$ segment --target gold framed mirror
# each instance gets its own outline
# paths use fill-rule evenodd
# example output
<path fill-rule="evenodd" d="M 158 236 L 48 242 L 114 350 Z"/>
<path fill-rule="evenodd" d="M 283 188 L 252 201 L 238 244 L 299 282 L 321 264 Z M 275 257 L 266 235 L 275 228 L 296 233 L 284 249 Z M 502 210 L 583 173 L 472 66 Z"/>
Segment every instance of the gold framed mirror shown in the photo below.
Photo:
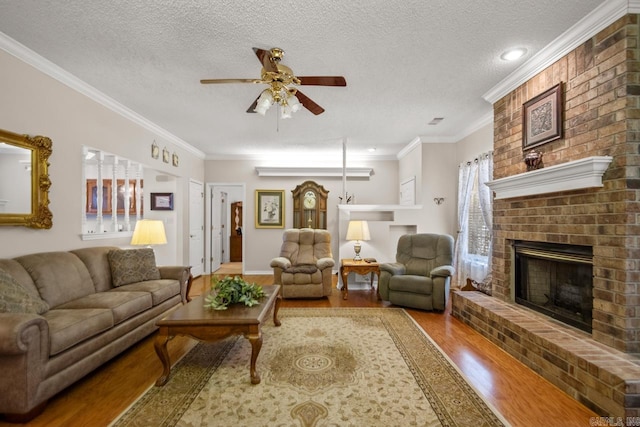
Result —
<path fill-rule="evenodd" d="M 52 152 L 52 142 L 50 138 L 43 136 L 35 136 L 21 135 L 8 131 L 0 129 L 0 226 L 24 226 L 32 228 L 47 229 L 52 228 L 52 214 L 48 207 L 49 203 L 49 190 L 51 182 L 48 174 L 49 158 Z"/>

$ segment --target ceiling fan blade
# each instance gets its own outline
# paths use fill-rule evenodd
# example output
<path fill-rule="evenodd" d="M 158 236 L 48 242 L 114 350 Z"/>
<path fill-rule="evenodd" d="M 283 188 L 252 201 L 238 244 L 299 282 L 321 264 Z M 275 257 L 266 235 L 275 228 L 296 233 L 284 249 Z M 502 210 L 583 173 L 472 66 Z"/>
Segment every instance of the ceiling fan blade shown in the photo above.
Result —
<path fill-rule="evenodd" d="M 302 77 L 298 76 L 301 85 L 309 85 L 332 86 L 346 86 L 346 81 L 344 77 L 340 76 L 306 76 Z"/>
<path fill-rule="evenodd" d="M 257 105 L 258 99 L 261 97 L 259 96 L 258 96 L 251 105 L 246 111 L 248 113 L 257 113 L 254 111 Z"/>
<path fill-rule="evenodd" d="M 301 92 L 297 91 L 295 95 L 298 99 L 301 104 L 311 112 L 315 115 L 322 114 L 325 110 L 320 106 Z"/>
<path fill-rule="evenodd" d="M 262 80 L 258 79 L 204 79 L 199 81 L 202 84 L 210 84 L 231 83 L 262 83 Z"/>
<path fill-rule="evenodd" d="M 278 71 L 277 67 L 274 61 L 272 61 L 271 55 L 270 51 L 265 50 L 253 47 L 253 49 L 256 55 L 260 61 L 262 65 L 266 71 L 271 72 L 277 73 Z"/>

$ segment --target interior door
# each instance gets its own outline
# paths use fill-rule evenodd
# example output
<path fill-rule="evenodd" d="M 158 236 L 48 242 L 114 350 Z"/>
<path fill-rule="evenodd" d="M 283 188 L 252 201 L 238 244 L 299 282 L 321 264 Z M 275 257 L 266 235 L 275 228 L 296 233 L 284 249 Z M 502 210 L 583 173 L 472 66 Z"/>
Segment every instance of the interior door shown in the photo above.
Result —
<path fill-rule="evenodd" d="M 189 186 L 189 256 L 192 275 L 195 277 L 202 275 L 204 272 L 204 217 L 205 213 L 204 206 L 204 197 L 203 184 L 196 181 L 190 181 Z"/>
<path fill-rule="evenodd" d="M 224 242 L 223 235 L 224 230 L 223 223 L 222 211 L 221 207 L 226 199 L 226 193 L 218 189 L 215 186 L 211 188 L 211 204 L 210 208 L 211 216 L 211 234 L 210 238 L 211 244 L 211 263 L 210 268 L 212 273 L 219 269 L 221 264 L 223 261 L 223 240 Z"/>

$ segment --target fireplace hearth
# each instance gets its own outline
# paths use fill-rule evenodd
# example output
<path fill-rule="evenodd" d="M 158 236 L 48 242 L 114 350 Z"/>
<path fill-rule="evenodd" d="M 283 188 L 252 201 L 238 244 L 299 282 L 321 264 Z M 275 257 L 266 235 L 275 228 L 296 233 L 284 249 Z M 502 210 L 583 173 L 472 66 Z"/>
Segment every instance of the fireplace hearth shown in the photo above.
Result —
<path fill-rule="evenodd" d="M 515 256 L 515 302 L 551 317 L 567 324 L 588 332 L 592 332 L 593 288 L 593 260 L 592 247 L 538 242 L 516 241 L 513 245 Z"/>

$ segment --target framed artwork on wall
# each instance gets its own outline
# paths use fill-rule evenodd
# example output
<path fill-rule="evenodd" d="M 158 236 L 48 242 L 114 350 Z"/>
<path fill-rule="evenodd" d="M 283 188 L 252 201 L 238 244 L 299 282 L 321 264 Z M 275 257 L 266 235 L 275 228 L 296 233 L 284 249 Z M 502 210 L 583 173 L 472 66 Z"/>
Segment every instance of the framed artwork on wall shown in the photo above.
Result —
<path fill-rule="evenodd" d="M 284 228 L 284 190 L 255 190 L 255 228 Z"/>
<path fill-rule="evenodd" d="M 151 200 L 150 198 L 151 206 L 151 210 L 166 210 L 170 211 L 173 210 L 173 193 L 151 193 Z"/>
<path fill-rule="evenodd" d="M 160 153 L 159 147 L 154 140 L 151 147 L 151 154 L 153 159 L 158 159 L 159 157 L 159 151 Z"/>
<path fill-rule="evenodd" d="M 528 101 L 523 104 L 523 132 L 523 151 L 562 138 L 562 133 L 563 129 L 562 122 L 562 83 L 560 83 Z"/>

